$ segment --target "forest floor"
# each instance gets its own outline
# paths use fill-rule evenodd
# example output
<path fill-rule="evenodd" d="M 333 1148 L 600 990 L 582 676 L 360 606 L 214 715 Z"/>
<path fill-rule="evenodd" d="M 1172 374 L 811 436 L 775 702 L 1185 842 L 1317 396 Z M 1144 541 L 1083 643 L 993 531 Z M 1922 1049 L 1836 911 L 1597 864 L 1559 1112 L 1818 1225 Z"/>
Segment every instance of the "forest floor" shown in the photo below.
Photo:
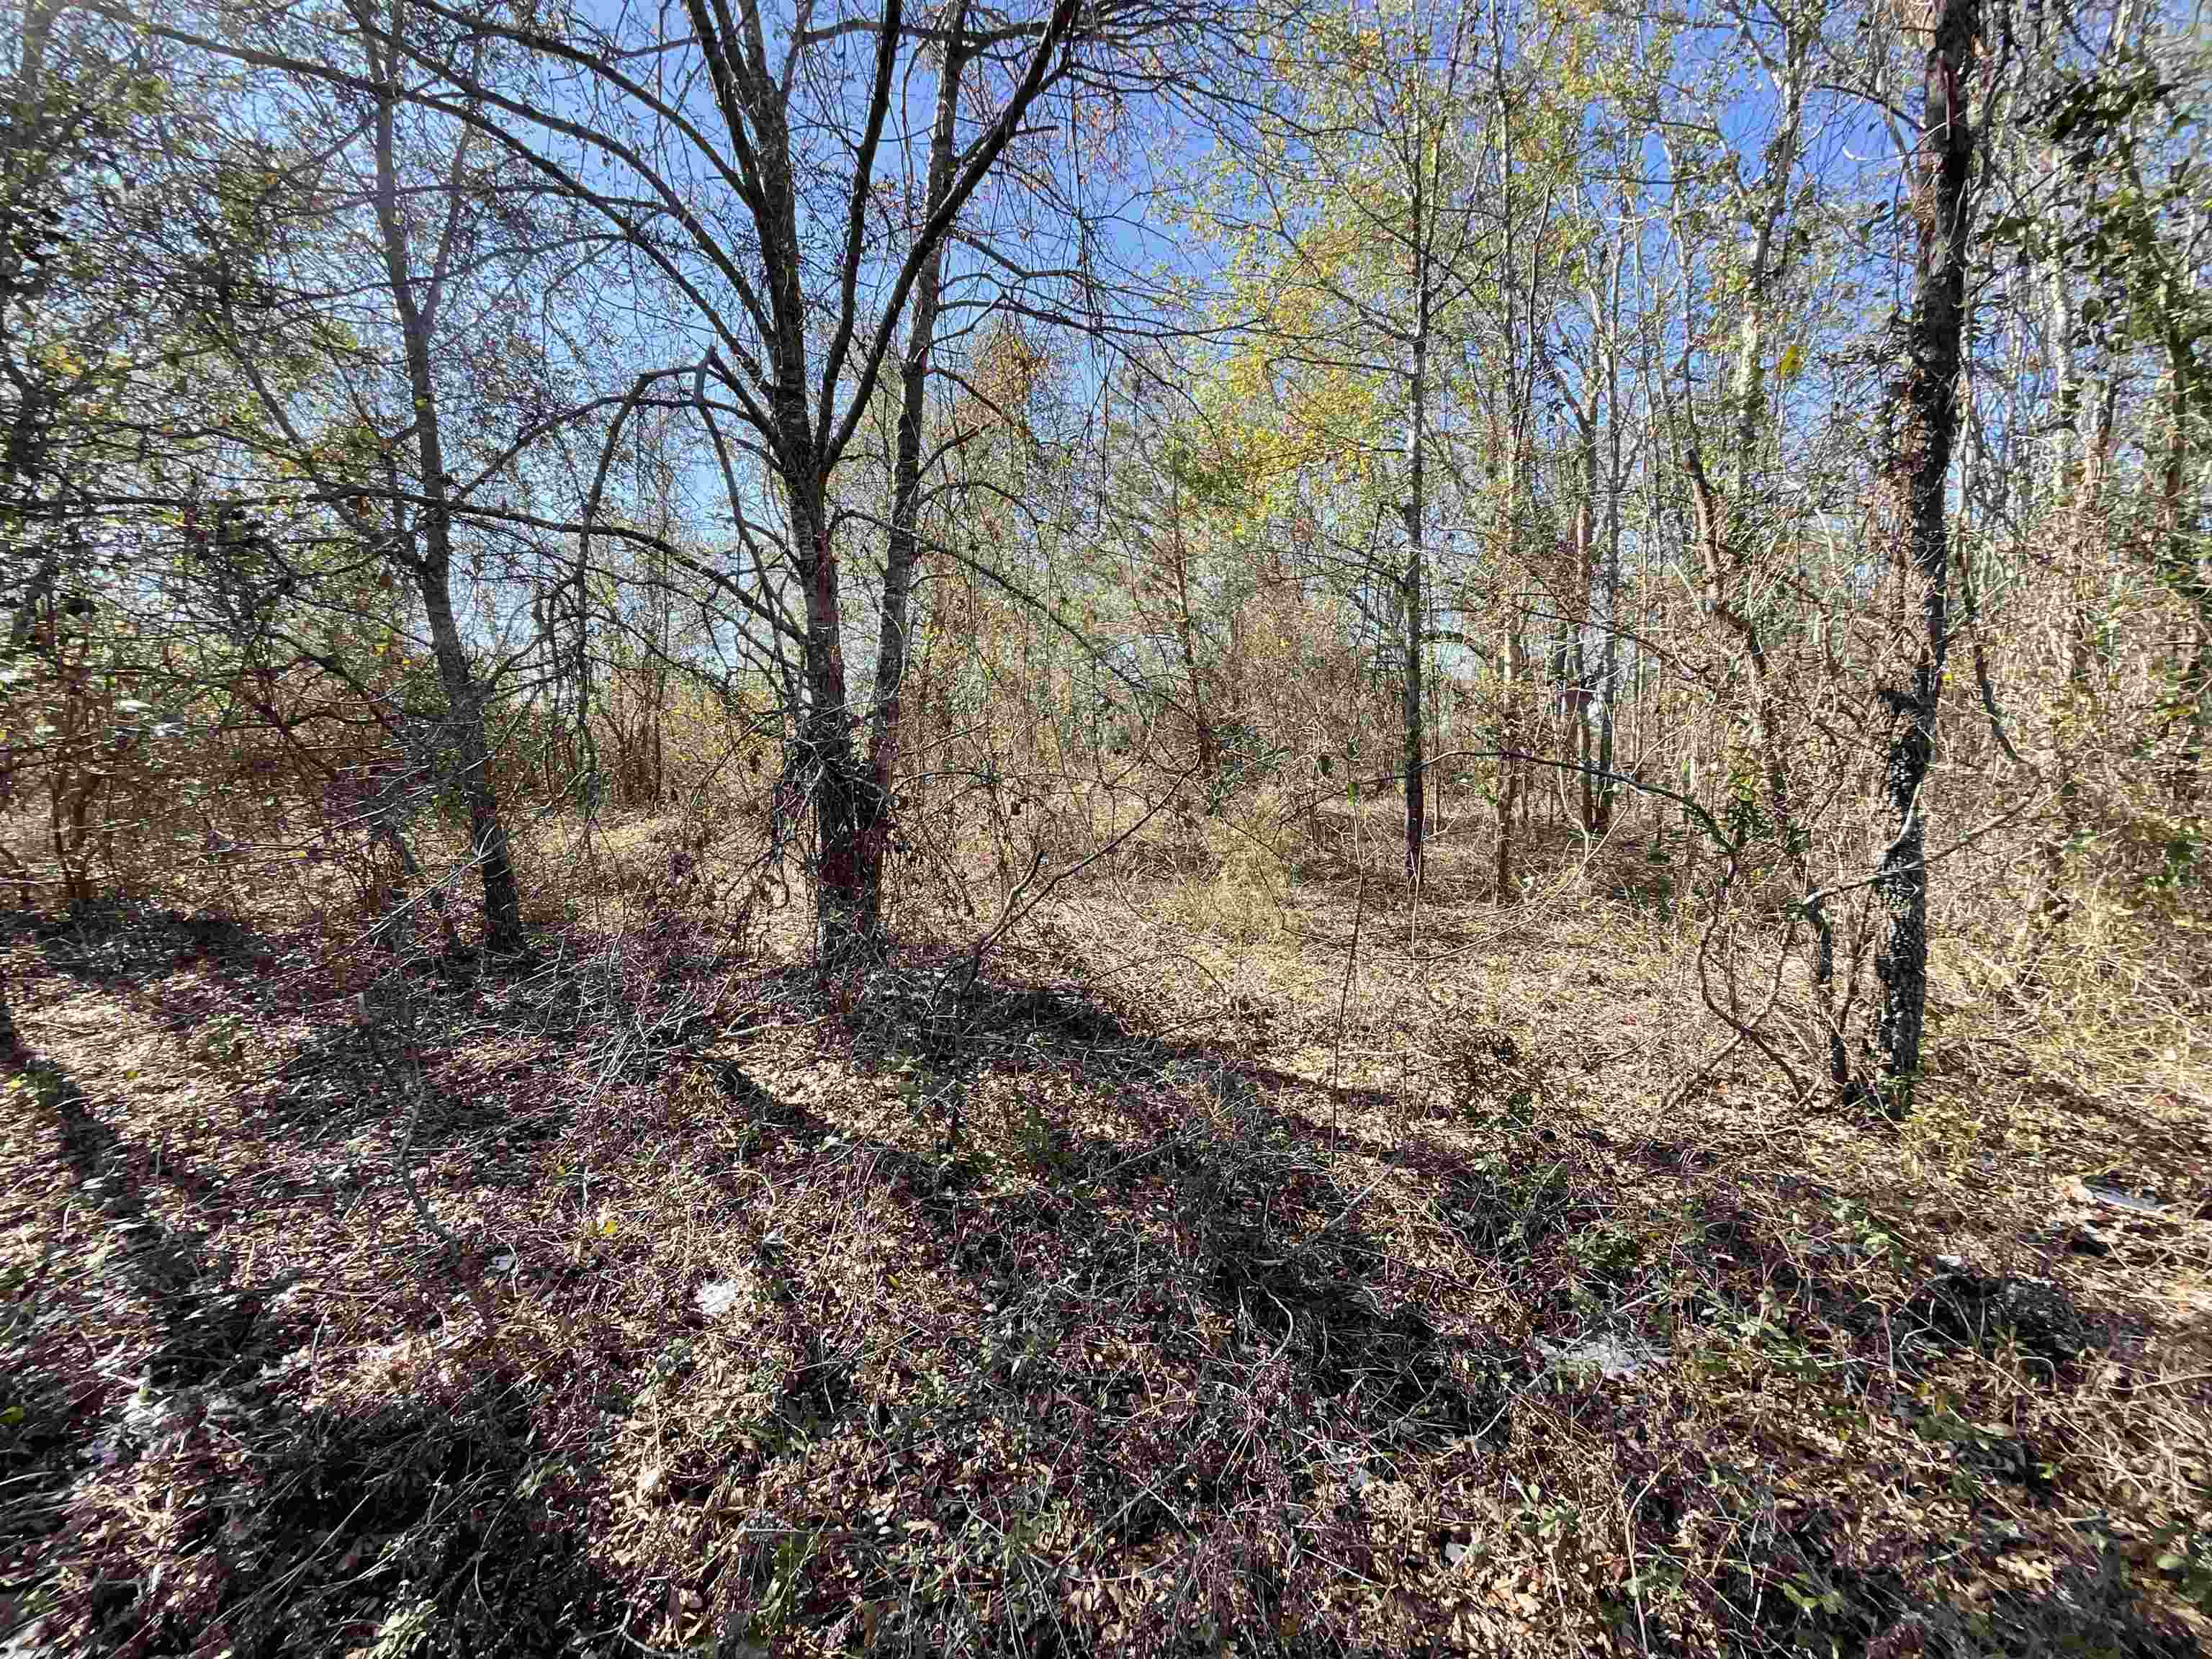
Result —
<path fill-rule="evenodd" d="M 1504 910 L 1479 897 L 1474 851 L 1445 846 L 1419 908 L 1382 880 L 1299 886 L 1261 925 L 1165 870 L 1100 870 L 1052 896 L 957 1000 L 958 957 L 917 948 L 860 994 L 828 1000 L 793 963 L 717 961 L 711 929 L 549 932 L 526 963 L 428 960 L 365 1027 L 361 957 L 322 928 L 279 932 L 147 910 L 11 920 L 3 938 L 10 994 L 35 1060 L 0 1101 L 0 1654 L 468 1653 L 2193 1654 L 2212 1623 L 2212 1064 L 2204 1051 L 2092 1047 L 1940 976 L 1929 1077 L 1902 1126 L 1792 1101 L 1741 1055 L 1684 1090 L 1713 1034 L 1664 915 L 1620 893 L 1548 892 Z"/>

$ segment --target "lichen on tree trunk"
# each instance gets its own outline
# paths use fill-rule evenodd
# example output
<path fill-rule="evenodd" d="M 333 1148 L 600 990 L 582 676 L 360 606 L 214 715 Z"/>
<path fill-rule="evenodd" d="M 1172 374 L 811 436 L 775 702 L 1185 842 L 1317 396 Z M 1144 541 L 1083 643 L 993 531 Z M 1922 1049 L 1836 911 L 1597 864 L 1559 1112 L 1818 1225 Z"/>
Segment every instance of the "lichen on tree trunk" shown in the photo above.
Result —
<path fill-rule="evenodd" d="M 1877 688 L 1892 717 L 1880 788 L 1889 836 L 1873 884 L 1881 933 L 1874 963 L 1881 991 L 1869 1040 L 1873 1092 L 1893 1114 L 1906 1110 L 1922 1060 L 1928 966 L 1927 793 L 1948 645 L 1948 530 L 1946 491 L 1958 419 L 1969 223 L 1968 188 L 1975 143 L 1966 106 L 1980 21 L 1978 0 L 1938 0 L 1926 59 L 1923 125 L 1911 185 L 1918 241 L 1916 288 L 1898 405 L 1898 436 L 1888 465 L 1900 539 L 1894 563 L 1917 629 L 1907 680 Z"/>

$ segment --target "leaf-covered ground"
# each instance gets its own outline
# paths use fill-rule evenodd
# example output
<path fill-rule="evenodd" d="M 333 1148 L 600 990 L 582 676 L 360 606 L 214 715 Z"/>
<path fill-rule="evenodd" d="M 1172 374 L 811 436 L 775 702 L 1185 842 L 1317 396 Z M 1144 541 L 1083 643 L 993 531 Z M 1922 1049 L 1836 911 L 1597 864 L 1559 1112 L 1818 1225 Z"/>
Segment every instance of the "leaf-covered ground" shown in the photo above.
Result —
<path fill-rule="evenodd" d="M 1947 981 L 1922 1105 L 1901 1127 L 1789 1101 L 1740 1056 L 1680 1091 L 1711 1034 L 1665 921 L 1622 899 L 1542 897 L 1506 912 L 1470 897 L 1315 884 L 1241 944 L 1163 873 L 1103 872 L 1047 905 L 969 986 L 959 960 L 918 947 L 872 984 L 826 996 L 795 966 L 719 956 L 712 931 L 650 927 L 552 940 L 526 965 L 430 963 L 361 997 L 379 963 L 326 939 L 138 911 L 10 924 L 10 992 L 36 1060 L 0 1104 L 0 1651 L 158 1653 L 2194 1653 L 2212 1600 L 2212 1182 L 2203 1053 L 2093 1053 Z"/>

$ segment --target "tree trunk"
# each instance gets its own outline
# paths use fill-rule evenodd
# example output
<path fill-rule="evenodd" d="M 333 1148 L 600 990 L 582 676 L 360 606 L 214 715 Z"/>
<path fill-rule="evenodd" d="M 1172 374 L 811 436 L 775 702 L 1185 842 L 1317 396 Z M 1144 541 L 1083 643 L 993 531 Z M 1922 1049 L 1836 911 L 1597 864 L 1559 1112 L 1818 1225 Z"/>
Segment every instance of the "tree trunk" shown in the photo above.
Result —
<path fill-rule="evenodd" d="M 1402 684 L 1405 870 L 1408 878 L 1418 882 L 1423 872 L 1425 820 L 1423 714 L 1423 647 L 1426 447 L 1430 300 L 1424 189 L 1428 147 L 1425 132 L 1416 149 L 1412 205 L 1416 313 L 1408 374 L 1407 495 L 1402 509 L 1407 545 L 1400 591 L 1405 660 Z"/>
<path fill-rule="evenodd" d="M 1596 700 L 1595 763 L 1599 775 L 1597 802 L 1592 832 L 1602 836 L 1610 830 L 1620 790 L 1613 778 L 1620 621 L 1623 468 L 1623 419 L 1620 386 L 1620 297 L 1624 260 L 1617 252 L 1608 263 L 1605 287 L 1593 287 L 1590 298 L 1592 319 L 1605 319 L 1599 342 L 1603 361 L 1604 426 L 1604 551 L 1596 566 L 1603 595 L 1602 632 L 1595 690 Z"/>
<path fill-rule="evenodd" d="M 13 1069 L 21 1066 L 27 1058 L 9 999 L 4 969 L 0 969 L 0 1067 Z"/>
<path fill-rule="evenodd" d="M 420 574 L 421 589 L 457 751 L 473 856 L 479 865 L 484 908 L 484 944 L 489 950 L 504 953 L 520 950 L 524 943 L 518 884 L 514 870 L 510 842 L 490 780 L 483 693 L 469 665 L 450 600 L 450 552 L 441 509 L 435 509 Z"/>
<path fill-rule="evenodd" d="M 1948 528 L 1945 492 L 1957 424 L 1968 230 L 1966 197 L 1974 145 L 1966 104 L 1979 21 L 1979 0 L 1938 0 L 1925 66 L 1924 106 L 1913 189 L 1919 248 L 1896 451 L 1888 464 L 1904 544 L 1899 562 L 1907 580 L 1917 585 L 1919 630 L 1909 684 L 1879 688 L 1892 715 L 1881 799 L 1895 830 L 1881 856 L 1874 886 L 1882 933 L 1874 960 L 1880 995 L 1869 1044 L 1880 1100 L 1894 1115 L 1907 1109 L 1922 1056 L 1928 960 L 1925 788 L 1933 757 L 1948 638 Z"/>
<path fill-rule="evenodd" d="M 2188 464 L 2197 416 L 2197 366 L 2194 338 L 2169 325 L 2165 342 L 2168 358 L 2170 421 L 2160 489 L 2158 561 L 2167 580 L 2191 605 L 2190 653 L 2177 674 L 2179 699 L 2186 733 L 2172 773 L 2172 791 L 2176 805 L 2186 811 L 2202 797 L 2208 720 L 2212 722 L 2212 574 L 2208 574 L 2193 495 L 2189 487 Z"/>
<path fill-rule="evenodd" d="M 451 599 L 452 510 L 429 346 L 441 291 L 438 276 L 429 279 L 419 301 L 408 231 L 400 214 L 394 115 L 398 94 L 393 66 L 389 58 L 376 67 L 380 88 L 376 124 L 376 210 L 388 286 L 398 318 L 416 419 L 415 434 L 423 504 L 416 509 L 416 549 L 410 562 L 422 600 L 458 757 L 474 860 L 478 864 L 483 895 L 485 945 L 495 952 L 518 951 L 523 943 L 519 892 L 507 833 L 490 781 L 483 695 L 469 665 Z M 465 138 L 456 154 L 449 191 L 459 191 Z M 457 194 L 449 201 L 448 239 L 460 211 Z M 434 268 L 442 275 L 445 264 L 442 247 Z"/>
<path fill-rule="evenodd" d="M 787 495 L 792 557 L 805 592 L 804 686 L 787 688 L 797 775 L 808 787 L 814 814 L 817 949 L 825 971 L 879 948 L 882 874 L 890 829 L 888 793 L 898 758 L 919 500 L 921 404 L 933 331 L 942 250 L 957 213 L 1024 126 L 1027 112 L 1060 67 L 1084 15 L 1078 0 L 1057 0 L 993 122 L 964 151 L 953 151 L 950 122 L 957 99 L 958 58 L 975 45 L 958 6 L 943 33 L 948 54 L 931 143 L 931 209 L 916 233 L 881 313 L 862 334 L 861 305 L 885 246 L 870 238 L 880 223 L 877 152 L 890 116 L 902 42 L 911 40 L 899 0 L 888 0 L 878 23 L 872 82 L 849 88 L 865 128 L 854 148 L 843 247 L 830 266 L 841 281 L 817 384 L 810 372 L 807 350 L 823 313 L 810 301 L 802 279 L 821 265 L 819 249 L 802 236 L 796 179 L 803 165 L 811 192 L 821 188 L 814 135 L 794 164 L 791 95 L 797 46 L 776 65 L 759 8 L 684 0 L 684 10 L 699 45 L 757 240 L 758 292 L 746 302 L 764 361 L 727 372 Z M 827 515 L 830 478 L 870 404 L 884 348 L 911 302 L 894 488 L 907 499 L 906 522 L 890 535 L 868 757 L 859 755 L 842 655 L 839 566 Z M 839 388 L 850 384 L 853 394 L 840 415 Z M 853 356 L 856 337 L 874 343 Z"/>
<path fill-rule="evenodd" d="M 1499 726 L 1497 838 L 1493 869 L 1493 902 L 1501 905 L 1510 902 L 1514 890 L 1513 860 L 1516 818 L 1523 785 L 1523 767 L 1521 757 L 1522 732 L 1521 702 L 1527 675 L 1526 647 L 1517 617 L 1511 613 L 1510 599 L 1508 613 L 1503 627 L 1499 657 L 1504 668 Z"/>
<path fill-rule="evenodd" d="M 810 791 L 814 814 L 817 949 L 819 966 L 829 972 L 873 948 L 878 938 L 881 850 L 873 829 L 882 816 L 872 779 L 854 744 L 842 652 L 838 568 L 828 525 L 826 490 L 818 471 L 800 474 L 810 487 L 793 490 L 791 514 L 794 541 L 805 550 L 799 571 L 806 585 L 807 625 L 804 654 L 808 700 L 795 732 L 799 770 Z"/>
<path fill-rule="evenodd" d="M 944 245 L 941 240 L 927 257 L 917 278 L 906 349 L 901 366 L 901 406 L 896 441 L 892 509 L 886 551 L 866 787 L 856 822 L 853 921 L 872 944 L 881 937 L 884 865 L 894 824 L 891 805 L 903 727 L 905 678 L 909 659 L 911 599 L 919 556 L 918 526 L 922 499 L 921 457 L 927 383 L 941 300 Z M 959 84 L 966 61 L 965 5 L 957 7 L 942 64 L 929 155 L 927 215 L 933 218 L 951 189 L 956 157 L 954 142 Z"/>
<path fill-rule="evenodd" d="M 1573 522 L 1574 540 L 1573 603 L 1567 611 L 1574 619 L 1569 656 L 1571 668 L 1570 708 L 1572 722 L 1572 757 L 1580 781 L 1579 826 L 1585 836 L 1601 833 L 1603 785 L 1594 773 L 1595 744 L 1590 714 L 1598 690 L 1591 684 L 1583 628 L 1599 620 L 1597 605 L 1600 580 L 1597 546 L 1597 498 L 1599 485 L 1599 452 L 1596 425 L 1597 398 L 1593 389 L 1588 408 L 1576 407 L 1583 485 Z"/>
<path fill-rule="evenodd" d="M 1402 758 L 1405 799 L 1405 868 L 1407 878 L 1419 880 L 1424 871 L 1425 823 L 1425 782 L 1422 706 L 1423 677 L 1419 636 L 1422 613 L 1422 548 L 1418 539 L 1409 548 L 1401 596 L 1405 621 L 1407 660 L 1403 689 L 1403 733 Z M 1409 525 L 1417 519 L 1415 508 L 1407 509 Z"/>

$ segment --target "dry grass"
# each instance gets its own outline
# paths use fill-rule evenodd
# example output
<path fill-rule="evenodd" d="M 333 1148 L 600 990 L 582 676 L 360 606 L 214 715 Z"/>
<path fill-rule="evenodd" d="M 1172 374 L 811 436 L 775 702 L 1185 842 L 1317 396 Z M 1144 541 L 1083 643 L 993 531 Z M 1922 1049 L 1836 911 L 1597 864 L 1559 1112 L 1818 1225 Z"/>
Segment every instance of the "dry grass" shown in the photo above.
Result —
<path fill-rule="evenodd" d="M 666 927 L 667 830 L 640 823 L 603 836 L 536 963 L 425 967 L 403 999 L 422 1087 L 365 1042 L 327 939 L 128 914 L 14 929 L 9 982 L 38 1060 L 0 1106 L 6 1297 L 0 1364 L 0 1627 L 39 1652 L 2187 1653 L 2205 1633 L 2212 1390 L 2212 1057 L 2174 999 L 2102 1009 L 2078 986 L 2028 1009 L 1968 962 L 1944 979 L 1923 1103 L 1901 1130 L 1792 1102 L 1733 1064 L 1668 1104 L 1711 1038 L 1674 932 L 1622 847 L 1500 912 L 1481 900 L 1478 848 L 1447 839 L 1419 906 L 1395 879 L 1336 879 L 1328 841 L 1239 868 L 1224 827 L 1163 828 L 1030 916 L 964 1000 L 926 940 L 860 995 L 829 1007 L 793 967 L 790 917 L 732 949 L 713 899 Z M 458 1252 L 424 1230 L 395 1171 L 403 1141 L 421 1192 Z"/>

